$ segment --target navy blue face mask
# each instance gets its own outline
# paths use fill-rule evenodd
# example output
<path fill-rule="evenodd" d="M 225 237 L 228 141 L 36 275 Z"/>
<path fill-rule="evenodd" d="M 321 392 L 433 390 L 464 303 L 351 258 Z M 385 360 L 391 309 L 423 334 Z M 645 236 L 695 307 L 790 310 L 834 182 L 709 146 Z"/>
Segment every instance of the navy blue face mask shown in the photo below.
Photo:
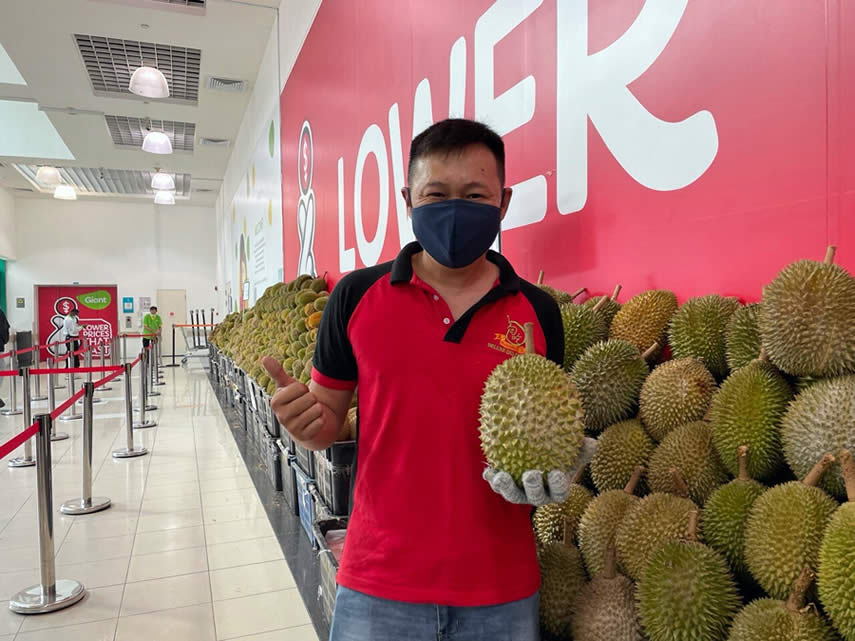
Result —
<path fill-rule="evenodd" d="M 439 263 L 450 268 L 460 268 L 470 265 L 487 251 L 493 243 L 500 229 L 501 211 L 499 207 L 463 199 L 452 199 L 412 208 L 413 230 L 416 238 L 424 250 Z"/>

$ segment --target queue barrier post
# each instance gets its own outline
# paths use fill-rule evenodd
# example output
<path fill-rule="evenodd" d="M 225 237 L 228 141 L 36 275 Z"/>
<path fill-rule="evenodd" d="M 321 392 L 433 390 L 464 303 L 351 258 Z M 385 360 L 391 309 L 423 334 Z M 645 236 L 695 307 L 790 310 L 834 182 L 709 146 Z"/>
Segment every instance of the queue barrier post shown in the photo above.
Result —
<path fill-rule="evenodd" d="M 63 609 L 81 601 L 86 593 L 84 586 L 78 581 L 56 578 L 53 520 L 51 432 L 53 423 L 49 414 L 42 414 L 37 417 L 39 429 L 36 439 L 37 457 L 39 462 L 36 469 L 37 485 L 37 513 L 39 536 L 40 580 L 39 584 L 26 588 L 11 598 L 8 609 L 19 614 L 42 614 Z"/>
<path fill-rule="evenodd" d="M 161 386 L 166 385 L 163 374 L 160 369 L 164 366 L 161 364 L 162 356 L 162 336 L 158 335 L 153 345 L 156 355 L 154 371 L 155 375 L 155 379 L 154 386 Z"/>
<path fill-rule="evenodd" d="M 146 370 L 147 350 L 143 349 L 141 353 L 140 368 L 139 408 L 133 408 L 140 413 L 140 421 L 132 426 L 136 429 L 143 429 L 155 427 L 157 423 L 152 420 L 147 420 L 146 413 L 149 409 L 156 409 L 156 407 L 147 403 L 147 381 L 148 375 Z"/>
<path fill-rule="evenodd" d="M 156 362 L 157 358 L 156 351 L 156 337 L 152 337 L 147 355 L 147 368 L 148 380 L 146 389 L 147 397 L 153 397 L 160 396 L 160 393 L 154 388 L 157 383 L 157 369 Z"/>
<path fill-rule="evenodd" d="M 106 342 L 101 342 L 99 346 L 99 355 L 100 366 L 103 367 L 106 365 L 106 357 L 105 353 L 106 347 Z M 114 388 L 108 383 L 98 388 L 98 392 L 110 391 Z"/>
<path fill-rule="evenodd" d="M 121 364 L 119 361 L 119 339 L 117 335 L 115 335 L 111 338 L 110 349 L 110 362 L 111 366 L 118 366 L 123 365 L 124 361 Z M 122 382 L 122 376 L 120 375 L 113 380 L 116 382 Z"/>
<path fill-rule="evenodd" d="M 175 324 L 173 324 L 171 328 L 172 340 L 172 350 L 171 363 L 163 366 L 164 367 L 173 368 L 178 366 L 176 363 L 176 337 Z"/>
<path fill-rule="evenodd" d="M 41 376 L 36 374 L 34 382 L 34 391 L 30 401 L 38 402 L 48 400 L 48 396 L 44 395 L 41 390 Z M 41 361 L 41 346 L 37 343 L 34 347 L 35 357 L 35 369 L 39 369 Z"/>
<path fill-rule="evenodd" d="M 52 371 L 48 375 L 48 396 L 49 408 L 52 415 L 56 409 L 56 398 L 54 381 L 55 377 Z M 50 437 L 51 441 L 59 441 L 68 439 L 69 435 L 66 433 L 56 431 L 56 425 L 55 421 L 51 420 L 51 430 Z M 48 369 L 52 370 L 54 367 L 54 359 L 48 356 L 47 361 Z"/>
<path fill-rule="evenodd" d="M 144 446 L 135 447 L 134 442 L 133 430 L 135 426 L 133 418 L 132 397 L 131 370 L 132 366 L 130 363 L 124 363 L 124 369 L 125 407 L 126 437 L 126 447 L 112 451 L 113 458 L 132 458 L 145 455 L 149 452 Z"/>
<path fill-rule="evenodd" d="M 92 367 L 92 350 L 91 346 L 87 345 L 87 350 L 85 353 L 85 367 L 90 368 Z M 99 404 L 105 402 L 103 399 L 99 398 L 93 396 L 93 404 Z M 87 375 L 87 383 L 93 383 L 93 374 L 90 370 Z M 82 405 L 85 401 L 85 396 L 77 402 Z"/>
<path fill-rule="evenodd" d="M 81 414 L 78 413 L 76 403 L 72 403 L 68 413 L 60 416 L 59 420 L 63 422 L 67 422 L 79 420 L 83 418 Z M 73 373 L 68 373 L 66 376 L 66 383 L 69 394 L 68 399 L 72 398 L 75 394 L 75 379 Z M 67 364 L 72 360 L 69 357 Z"/>
<path fill-rule="evenodd" d="M 15 416 L 20 415 L 24 412 L 18 407 L 17 394 L 17 375 L 13 376 L 10 376 L 10 407 L 0 410 L 0 414 L 7 416 Z M 14 351 L 10 357 L 10 371 L 17 371 L 17 359 L 16 354 Z"/>
<path fill-rule="evenodd" d="M 63 514 L 72 515 L 83 515 L 101 511 L 110 507 L 111 499 L 104 497 L 92 497 L 92 475 L 94 410 L 93 406 L 94 396 L 94 384 L 89 381 L 84 383 L 82 445 L 83 452 L 82 465 L 81 498 L 72 499 L 62 504 L 60 510 Z"/>
<path fill-rule="evenodd" d="M 28 368 L 22 368 L 18 374 L 22 377 L 23 397 L 23 409 L 24 429 L 28 428 L 32 423 L 31 414 L 30 376 Z M 8 467 L 12 468 L 31 467 L 35 466 L 36 462 L 33 457 L 32 444 L 31 439 L 27 439 L 24 444 L 24 456 L 13 458 L 8 461 Z M 12 377 L 13 380 L 18 377 Z"/>

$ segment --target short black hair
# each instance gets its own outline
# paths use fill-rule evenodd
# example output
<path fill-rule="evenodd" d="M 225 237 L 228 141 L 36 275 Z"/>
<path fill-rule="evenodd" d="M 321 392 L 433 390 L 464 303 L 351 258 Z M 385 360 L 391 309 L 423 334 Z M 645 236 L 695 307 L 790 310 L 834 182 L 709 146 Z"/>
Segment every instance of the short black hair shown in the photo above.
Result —
<path fill-rule="evenodd" d="M 408 168 L 408 184 L 412 185 L 412 178 L 416 161 L 425 156 L 436 153 L 444 153 L 461 152 L 470 145 L 481 144 L 487 147 L 495 157 L 500 181 L 503 188 L 505 183 L 505 153 L 503 139 L 487 125 L 473 120 L 463 119 L 447 119 L 436 123 L 425 130 L 414 138 L 411 144 Z"/>
<path fill-rule="evenodd" d="M 150 312 L 152 310 L 157 310 L 157 306 L 156 305 L 152 305 L 150 308 Z"/>

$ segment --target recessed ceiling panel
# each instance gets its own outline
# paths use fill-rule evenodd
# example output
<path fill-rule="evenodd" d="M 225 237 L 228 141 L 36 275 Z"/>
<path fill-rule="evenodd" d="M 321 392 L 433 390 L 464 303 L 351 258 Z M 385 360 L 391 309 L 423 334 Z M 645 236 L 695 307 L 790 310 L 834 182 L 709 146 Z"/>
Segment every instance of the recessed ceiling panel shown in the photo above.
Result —
<path fill-rule="evenodd" d="M 0 44 L 0 84 L 27 85 L 25 80 L 8 54 L 2 44 Z"/>
<path fill-rule="evenodd" d="M 154 171 L 76 167 L 58 167 L 64 183 L 73 185 L 81 195 L 119 196 L 130 197 L 152 197 L 155 191 L 150 188 Z M 38 165 L 13 165 L 19 172 L 41 191 L 51 191 L 52 187 L 40 184 L 36 179 Z M 184 173 L 175 174 L 176 197 L 189 197 L 191 185 L 191 175 Z"/>
<path fill-rule="evenodd" d="M 45 113 L 39 110 L 38 104 L 32 102 L 0 100 L 0 156 L 61 159 L 75 159 L 73 155 Z"/>
<path fill-rule="evenodd" d="M 134 70 L 141 66 L 150 66 L 158 69 L 165 75 L 170 91 L 170 100 L 197 104 L 198 100 L 201 49 L 99 36 L 75 34 L 75 40 L 82 57 L 94 91 L 103 94 L 122 94 L 136 97 L 127 89 Z"/>
<path fill-rule="evenodd" d="M 194 151 L 195 123 L 177 121 L 148 119 L 113 115 L 105 115 L 104 117 L 114 143 L 119 146 L 140 147 L 146 134 L 150 131 L 162 131 L 171 139 L 173 150 Z"/>

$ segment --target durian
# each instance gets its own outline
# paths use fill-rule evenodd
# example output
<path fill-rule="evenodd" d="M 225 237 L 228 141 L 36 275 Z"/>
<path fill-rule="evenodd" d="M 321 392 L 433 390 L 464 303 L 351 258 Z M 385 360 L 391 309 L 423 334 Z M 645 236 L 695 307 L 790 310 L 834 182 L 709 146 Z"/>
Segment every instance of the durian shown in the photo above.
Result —
<path fill-rule="evenodd" d="M 829 624 L 814 607 L 806 607 L 806 596 L 814 577 L 814 573 L 809 567 L 805 566 L 792 588 L 786 601 L 769 598 L 764 598 L 753 601 L 736 615 L 727 641 L 838 641 L 838 638 Z"/>
<path fill-rule="evenodd" d="M 660 347 L 648 355 L 651 359 L 657 357 L 665 343 L 665 338 L 668 325 L 678 306 L 676 295 L 672 291 L 662 290 L 648 290 L 637 295 L 624 304 L 615 316 L 610 327 L 609 338 L 629 341 L 640 351 L 646 350 L 655 343 Z"/>
<path fill-rule="evenodd" d="M 511 357 L 496 367 L 487 379 L 480 403 L 480 438 L 483 451 L 489 465 L 498 470 L 506 472 L 520 485 L 524 471 L 570 470 L 580 450 L 584 431 L 584 414 L 577 390 L 567 373 L 560 366 L 533 352 L 533 327 L 530 322 L 525 325 L 527 354 Z"/>
<path fill-rule="evenodd" d="M 650 435 L 657 441 L 661 441 L 671 430 L 682 425 L 703 419 L 709 408 L 716 385 L 715 379 L 700 360 L 693 358 L 683 358 L 664 362 L 656 367 L 645 380 L 640 393 L 640 408 L 639 417 Z"/>
<path fill-rule="evenodd" d="M 781 433 L 784 455 L 788 463 L 797 476 L 804 476 L 811 467 L 810 459 L 816 460 L 825 452 L 836 452 L 842 449 L 855 450 L 855 375 L 822 380 L 802 391 L 790 405 L 781 423 Z M 842 499 L 846 497 L 846 490 L 840 466 L 836 464 L 823 477 L 820 486 L 834 496 Z M 855 317 L 851 322 L 855 325 Z"/>
<path fill-rule="evenodd" d="M 818 572 L 818 586 L 820 599 L 833 623 L 846 641 L 855 641 L 855 462 L 849 450 L 844 450 L 838 455 L 843 470 L 848 499 L 833 515 L 823 535 Z"/>
<path fill-rule="evenodd" d="M 594 344 L 577 360 L 572 372 L 572 376 L 580 395 L 585 416 L 585 428 L 594 431 L 600 431 L 610 425 L 631 417 L 637 408 L 640 389 L 648 373 L 648 367 L 643 357 L 632 344 L 621 340 L 611 340 Z"/>
<path fill-rule="evenodd" d="M 739 465 L 737 454 L 740 445 L 747 445 L 751 453 L 749 461 L 749 475 L 758 480 L 770 479 L 782 465 L 781 444 L 781 421 L 793 396 L 789 384 L 772 365 L 761 360 L 757 360 L 731 373 L 713 399 L 710 413 L 713 435 L 713 442 L 722 461 L 731 474 L 737 474 Z M 821 457 L 821 453 L 813 458 L 814 463 Z"/>
<path fill-rule="evenodd" d="M 631 419 L 609 426 L 599 437 L 597 450 L 590 463 L 590 471 L 593 483 L 599 493 L 624 488 L 638 466 L 646 465 L 655 446 L 638 419 Z"/>
<path fill-rule="evenodd" d="M 696 531 L 698 512 L 692 511 L 685 539 L 667 542 L 652 554 L 639 582 L 637 592 L 638 607 L 643 629 L 650 641 L 683 641 L 688 640 L 725 641 L 731 622 L 739 609 L 740 599 L 736 584 L 723 557 L 711 548 L 697 541 Z"/>
<path fill-rule="evenodd" d="M 569 303 L 560 305 L 561 314 L 564 333 L 564 368 L 569 372 L 580 356 L 592 345 L 605 339 L 607 331 L 602 318 L 595 309 Z"/>
<path fill-rule="evenodd" d="M 727 325 L 732 315 L 739 305 L 738 300 L 717 295 L 711 295 L 688 299 L 672 317 L 669 332 L 669 340 L 674 358 L 699 358 L 717 379 L 722 380 L 728 371 L 726 356 L 725 338 Z"/>
<path fill-rule="evenodd" d="M 593 577 L 604 570 L 607 550 L 609 546 L 615 544 L 615 533 L 629 508 L 640 500 L 635 493 L 645 469 L 638 465 L 624 490 L 608 490 L 593 499 L 588 505 L 578 525 L 578 536 L 579 546 L 586 568 Z"/>
<path fill-rule="evenodd" d="M 560 638 L 569 638 L 574 604 L 579 593 L 585 584 L 587 578 L 581 560 L 580 554 L 577 548 L 569 544 L 570 528 L 568 524 L 565 541 L 552 543 L 541 548 L 538 556 L 541 569 L 542 582 L 540 592 L 540 618 L 542 627 L 553 636 Z"/>
<path fill-rule="evenodd" d="M 787 597 L 791 587 L 805 565 L 816 569 L 824 531 L 837 506 L 837 502 L 816 486 L 824 472 L 834 461 L 832 454 L 826 454 L 803 481 L 794 481 L 769 489 L 756 500 L 750 512 L 745 531 L 745 556 L 746 564 L 754 578 L 767 593 L 774 598 L 782 599 Z"/>
<path fill-rule="evenodd" d="M 674 493 L 680 490 L 675 484 L 674 469 L 678 470 L 683 481 L 688 488 L 689 498 L 699 505 L 703 505 L 711 493 L 728 479 L 727 472 L 719 460 L 712 443 L 712 435 L 707 423 L 700 421 L 677 427 L 669 433 L 651 455 L 648 467 L 648 485 L 653 492 L 663 492 Z"/>
<path fill-rule="evenodd" d="M 616 572 L 616 553 L 613 544 L 607 550 L 605 568 L 589 583 L 583 587 L 576 600 L 571 621 L 572 640 L 577 641 L 644 641 L 635 601 L 635 587 L 632 580 Z"/>
<path fill-rule="evenodd" d="M 737 478 L 717 489 L 711 494 L 703 508 L 704 538 L 709 546 L 723 554 L 738 575 L 747 574 L 744 555 L 745 525 L 751 509 L 757 498 L 766 491 L 767 487 L 751 479 L 748 468 L 749 448 L 743 445 L 738 448 L 739 472 Z"/>
<path fill-rule="evenodd" d="M 575 537 L 576 529 L 582 515 L 593 497 L 592 491 L 580 484 L 582 468 L 570 488 L 570 492 L 567 499 L 561 503 L 549 503 L 536 508 L 532 517 L 532 521 L 538 542 L 544 545 L 554 542 L 563 540 L 565 525 L 569 524 L 573 535 L 570 543 L 576 543 Z"/>
<path fill-rule="evenodd" d="M 584 292 L 586 288 L 583 288 L 572 294 L 561 290 L 559 290 L 544 284 L 543 281 L 544 272 L 541 270 L 538 277 L 537 286 L 542 290 L 550 295 L 559 305 L 568 304 L 573 304 L 574 299 Z"/>
<path fill-rule="evenodd" d="M 762 344 L 759 328 L 759 321 L 760 303 L 753 303 L 738 308 L 732 315 L 728 323 L 726 331 L 726 346 L 727 364 L 731 371 L 746 365 L 760 356 Z"/>
<path fill-rule="evenodd" d="M 615 540 L 619 563 L 629 577 L 639 580 L 652 554 L 661 546 L 667 542 L 685 537 L 688 532 L 690 513 L 698 509 L 697 505 L 687 498 L 665 493 L 653 493 L 633 504 L 625 514 L 616 531 Z"/>
<path fill-rule="evenodd" d="M 855 287 L 855 279 L 842 268 L 833 263 L 835 249 L 832 245 L 827 252 L 824 263 L 804 259 L 788 266 L 764 289 L 759 324 L 764 346 L 772 362 L 782 370 L 795 376 L 835 376 L 855 372 Z"/>
<path fill-rule="evenodd" d="M 611 296 L 605 295 L 595 296 L 590 298 L 582 304 L 586 307 L 597 307 L 600 315 L 603 318 L 606 329 L 609 329 L 615 316 L 621 308 L 621 304 L 617 300 L 619 294 L 622 287 L 618 284 L 615 288 Z"/>

